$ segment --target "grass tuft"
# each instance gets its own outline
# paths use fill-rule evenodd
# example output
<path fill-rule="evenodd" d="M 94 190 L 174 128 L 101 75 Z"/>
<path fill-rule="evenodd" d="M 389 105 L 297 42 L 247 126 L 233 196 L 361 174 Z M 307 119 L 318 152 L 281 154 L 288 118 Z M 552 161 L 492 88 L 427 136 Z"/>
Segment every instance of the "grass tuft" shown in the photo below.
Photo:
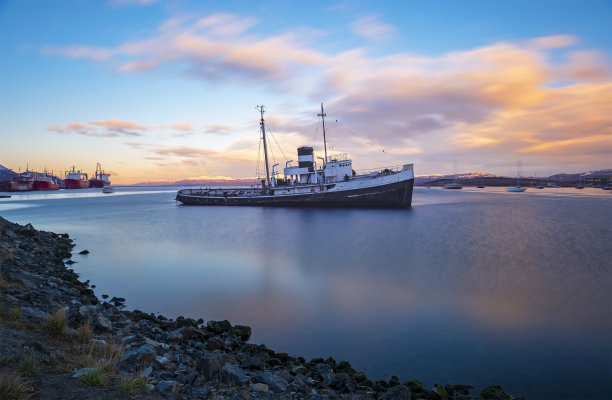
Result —
<path fill-rule="evenodd" d="M 21 362 L 18 367 L 22 374 L 29 376 L 35 375 L 37 371 L 36 367 L 35 362 L 32 358 L 27 358 Z"/>
<path fill-rule="evenodd" d="M 56 310 L 55 312 L 47 317 L 46 328 L 47 332 L 52 336 L 57 338 L 61 338 L 65 336 L 66 332 L 66 315 L 64 311 L 60 310 Z"/>
<path fill-rule="evenodd" d="M 28 382 L 21 376 L 14 373 L 2 372 L 0 375 L 0 399 L 7 400 L 24 400 L 29 399 L 32 395 L 33 390 L 31 388 Z"/>
<path fill-rule="evenodd" d="M 119 387 L 120 391 L 125 393 L 129 393 L 137 389 L 147 390 L 148 378 L 140 376 L 126 376 L 122 377 L 119 383 Z"/>
<path fill-rule="evenodd" d="M 14 321 L 18 321 L 22 319 L 23 317 L 21 309 L 18 307 L 14 307 L 9 310 L 8 319 Z"/>
<path fill-rule="evenodd" d="M 79 376 L 79 380 L 84 383 L 91 386 L 102 386 L 106 381 L 108 377 L 108 373 L 102 368 L 89 368 L 85 374 Z"/>
<path fill-rule="evenodd" d="M 83 344 L 87 344 L 91 343 L 92 339 L 92 330 L 90 325 L 89 322 L 85 322 L 85 323 L 81 325 L 78 329 L 77 336 L 79 343 Z"/>

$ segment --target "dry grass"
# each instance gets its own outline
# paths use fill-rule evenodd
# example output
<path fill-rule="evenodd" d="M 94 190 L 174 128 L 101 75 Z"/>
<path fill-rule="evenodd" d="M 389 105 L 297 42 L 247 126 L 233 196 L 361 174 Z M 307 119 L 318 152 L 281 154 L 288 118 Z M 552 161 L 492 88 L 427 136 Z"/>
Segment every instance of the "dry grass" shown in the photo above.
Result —
<path fill-rule="evenodd" d="M 48 333 L 52 336 L 57 338 L 61 338 L 65 337 L 66 333 L 66 315 L 64 311 L 60 310 L 56 310 L 53 314 L 47 316 L 47 321 L 45 327 Z"/>
<path fill-rule="evenodd" d="M 10 373 L 4 372 L 0 374 L 0 399 L 7 400 L 24 400 L 28 399 L 32 396 L 33 392 L 28 381 L 27 381 L 21 376 L 15 373 Z"/>
<path fill-rule="evenodd" d="M 18 307 L 14 307 L 9 310 L 8 318 L 12 321 L 20 321 L 23 317 L 21 309 Z"/>
<path fill-rule="evenodd" d="M 90 325 L 89 322 L 85 322 L 85 323 L 81 325 L 78 329 L 77 334 L 77 338 L 80 344 L 90 344 L 92 340 L 92 330 Z"/>

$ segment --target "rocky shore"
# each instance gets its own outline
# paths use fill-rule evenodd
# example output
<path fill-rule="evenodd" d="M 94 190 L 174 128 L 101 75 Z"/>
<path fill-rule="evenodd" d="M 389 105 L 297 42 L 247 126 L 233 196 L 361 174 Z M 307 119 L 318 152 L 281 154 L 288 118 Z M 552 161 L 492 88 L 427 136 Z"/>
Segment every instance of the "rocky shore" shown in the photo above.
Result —
<path fill-rule="evenodd" d="M 124 308 L 125 299 L 117 298 L 102 301 L 96 297 L 89 282 L 81 282 L 75 272 L 68 268 L 75 245 L 68 235 L 35 230 L 30 224 L 22 226 L 0 218 L 0 399 L 240 399 L 349 399 L 356 400 L 375 399 L 448 400 L 471 399 L 509 400 L 514 398 L 497 386 L 486 387 L 476 397 L 470 394 L 472 387 L 468 385 L 435 384 L 433 388 L 425 388 L 417 379 L 401 383 L 395 376 L 388 381 L 372 381 L 364 373 L 354 370 L 347 361 L 338 362 L 331 358 L 306 360 L 302 357 L 273 351 L 265 346 L 249 343 L 251 328 L 224 321 L 208 321 L 179 317 L 175 320 L 137 310 L 129 311 Z"/>

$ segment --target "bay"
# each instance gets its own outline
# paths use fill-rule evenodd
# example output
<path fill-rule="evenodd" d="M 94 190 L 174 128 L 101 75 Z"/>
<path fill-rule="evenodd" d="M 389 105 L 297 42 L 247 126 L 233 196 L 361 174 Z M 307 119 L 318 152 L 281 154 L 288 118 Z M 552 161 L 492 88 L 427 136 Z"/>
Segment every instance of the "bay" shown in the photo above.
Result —
<path fill-rule="evenodd" d="M 497 188 L 453 190 L 415 188 L 412 209 L 402 210 L 187 207 L 173 201 L 177 188 L 147 188 L 117 187 L 114 194 L 101 194 L 99 189 L 15 194 L 9 199 L 0 199 L 0 215 L 12 222 L 31 223 L 38 229 L 69 233 L 76 243 L 72 268 L 96 286 L 95 293 L 127 298 L 127 306 L 172 317 L 182 315 L 195 318 L 224 319 L 253 327 L 252 343 L 264 343 L 274 350 L 298 355 L 346 360 L 373 378 L 420 379 L 430 388 L 434 383 L 468 383 L 478 388 L 497 383 L 510 393 L 529 398 L 612 398 L 610 386 L 612 321 L 612 195 L 599 189 L 531 189 L 524 193 L 509 193 Z M 75 254 L 84 248 L 92 252 L 86 256 Z"/>

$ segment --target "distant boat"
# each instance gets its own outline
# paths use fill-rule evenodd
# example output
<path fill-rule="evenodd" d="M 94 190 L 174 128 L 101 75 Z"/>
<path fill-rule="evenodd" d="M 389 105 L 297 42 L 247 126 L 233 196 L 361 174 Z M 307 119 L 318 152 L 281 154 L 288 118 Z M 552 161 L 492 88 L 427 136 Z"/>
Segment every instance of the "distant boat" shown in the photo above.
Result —
<path fill-rule="evenodd" d="M 601 187 L 603 188 L 601 189 L 606 190 L 611 190 L 611 187 L 607 185 L 605 185 Z"/>
<path fill-rule="evenodd" d="M 520 173 L 518 169 L 518 162 L 517 165 L 517 183 L 515 187 L 508 188 L 506 191 L 511 192 L 523 192 L 527 189 L 525 188 L 520 186 Z"/>
<path fill-rule="evenodd" d="M 106 186 L 102 189 L 102 193 L 114 193 L 114 188 L 110 186 Z"/>
<path fill-rule="evenodd" d="M 110 186 L 110 177 L 111 175 L 106 173 L 102 170 L 101 165 L 97 162 L 96 169 L 96 170 L 93 178 L 89 180 L 90 184 L 91 187 L 98 188 L 102 188 L 108 186 Z"/>
<path fill-rule="evenodd" d="M 456 182 L 451 182 L 453 183 L 448 183 L 444 185 L 444 189 L 462 189 L 462 185 Z"/>

